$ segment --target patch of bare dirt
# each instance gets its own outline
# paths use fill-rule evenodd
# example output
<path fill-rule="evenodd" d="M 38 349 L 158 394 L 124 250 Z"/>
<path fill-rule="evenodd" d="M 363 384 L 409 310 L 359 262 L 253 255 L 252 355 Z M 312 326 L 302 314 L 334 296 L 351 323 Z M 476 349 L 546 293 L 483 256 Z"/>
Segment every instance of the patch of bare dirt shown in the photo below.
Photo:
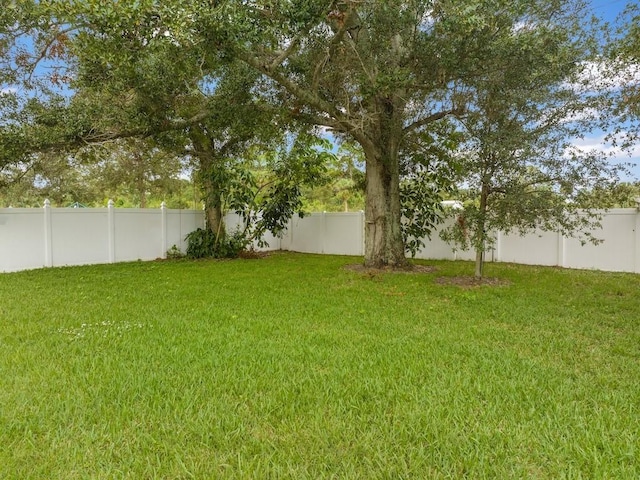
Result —
<path fill-rule="evenodd" d="M 443 285 L 454 285 L 463 288 L 472 288 L 482 286 L 503 286 L 510 285 L 509 281 L 503 279 L 486 277 L 478 279 L 478 278 L 470 276 L 461 276 L 459 277 L 439 277 L 435 279 L 435 283 Z"/>
<path fill-rule="evenodd" d="M 437 268 L 432 266 L 418 265 L 412 265 L 405 267 L 396 267 L 372 268 L 366 267 L 362 264 L 351 264 L 344 267 L 347 270 L 365 274 L 372 275 L 383 273 L 417 274 L 424 274 L 436 272 Z"/>

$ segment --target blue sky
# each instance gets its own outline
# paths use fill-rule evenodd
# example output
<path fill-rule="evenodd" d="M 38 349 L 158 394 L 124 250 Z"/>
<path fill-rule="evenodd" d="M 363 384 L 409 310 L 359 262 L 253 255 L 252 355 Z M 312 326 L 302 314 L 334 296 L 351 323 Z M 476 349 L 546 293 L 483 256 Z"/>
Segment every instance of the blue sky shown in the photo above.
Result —
<path fill-rule="evenodd" d="M 613 21 L 619 13 L 621 13 L 628 4 L 633 3 L 628 0 L 591 0 L 591 5 L 592 11 L 597 15 L 607 20 Z"/>
<path fill-rule="evenodd" d="M 589 148 L 597 149 L 601 148 L 606 151 L 614 153 L 613 161 L 627 162 L 631 164 L 631 175 L 627 180 L 640 180 L 640 144 L 638 144 L 629 152 L 614 152 L 613 149 L 602 144 L 604 133 L 588 137 L 576 143 Z M 638 3 L 637 1 L 621 0 L 592 0 L 590 3 L 593 14 L 607 21 L 614 23 L 625 9 L 629 5 Z"/>

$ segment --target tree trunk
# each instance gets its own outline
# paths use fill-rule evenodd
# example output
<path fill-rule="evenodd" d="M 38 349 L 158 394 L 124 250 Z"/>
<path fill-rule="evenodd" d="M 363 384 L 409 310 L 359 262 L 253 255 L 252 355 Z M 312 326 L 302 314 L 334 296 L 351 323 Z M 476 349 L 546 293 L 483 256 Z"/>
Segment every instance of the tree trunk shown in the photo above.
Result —
<path fill-rule="evenodd" d="M 476 248 L 475 267 L 475 277 L 479 279 L 481 279 L 483 275 L 484 257 L 484 253 L 485 253 L 483 248 Z"/>
<path fill-rule="evenodd" d="M 375 268 L 388 266 L 395 267 L 405 267 L 408 263 L 405 257 L 401 226 L 401 211 L 399 189 L 399 164 L 397 154 L 392 152 L 386 155 L 381 155 L 374 152 L 366 152 L 366 185 L 365 218 L 366 222 L 365 233 L 365 266 Z"/>
<path fill-rule="evenodd" d="M 202 172 L 203 193 L 205 204 L 205 209 L 206 227 L 214 233 L 217 243 L 226 235 L 224 220 L 224 213 L 222 210 L 222 202 L 219 187 L 207 173 L 210 169 L 209 160 L 201 158 L 200 160 Z"/>
<path fill-rule="evenodd" d="M 489 188 L 486 182 L 483 182 L 481 193 L 479 209 L 479 215 L 477 229 L 476 249 L 475 270 L 475 277 L 479 279 L 483 278 L 483 273 L 486 245 L 486 234 L 485 230 L 486 220 L 485 222 L 489 192 Z"/>
<path fill-rule="evenodd" d="M 402 94 L 394 97 L 381 96 L 374 99 L 377 121 L 373 122 L 367 136 L 369 141 L 362 144 L 366 159 L 365 238 L 365 266 L 374 268 L 387 267 L 406 267 L 408 263 L 405 254 L 401 225 L 400 178 L 399 150 L 403 134 L 403 120 L 404 98 Z"/>
<path fill-rule="evenodd" d="M 208 201 L 205 205 L 206 222 L 207 228 L 215 234 L 217 241 L 223 238 L 226 234 L 225 226 L 224 221 L 224 214 L 223 214 L 220 202 L 214 203 L 213 204 Z"/>
<path fill-rule="evenodd" d="M 199 171 L 198 173 L 201 183 L 205 206 L 205 210 L 206 228 L 213 232 L 216 237 L 217 242 L 226 236 L 222 206 L 222 202 L 220 185 L 216 182 L 216 164 L 215 151 L 209 139 L 201 128 L 193 126 L 190 132 L 190 136 L 194 149 L 194 153 L 199 162 Z"/>

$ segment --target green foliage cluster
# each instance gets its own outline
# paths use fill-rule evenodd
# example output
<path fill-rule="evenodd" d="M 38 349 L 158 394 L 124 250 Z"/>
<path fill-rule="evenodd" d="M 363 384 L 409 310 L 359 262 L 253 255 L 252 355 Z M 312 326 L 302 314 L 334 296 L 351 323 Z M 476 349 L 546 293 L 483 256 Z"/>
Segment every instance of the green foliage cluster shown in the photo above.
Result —
<path fill-rule="evenodd" d="M 444 209 L 442 205 L 443 191 L 438 184 L 436 176 L 425 171 L 420 171 L 404 180 L 401 184 L 400 200 L 403 213 L 403 239 L 406 250 L 414 257 L 425 244 L 425 239 L 430 238 L 430 234 L 444 218 Z"/>
<path fill-rule="evenodd" d="M 309 138 L 302 136 L 297 139 L 288 151 L 284 152 L 278 160 L 273 165 L 270 173 L 272 180 L 264 184 L 256 193 L 251 204 L 243 210 L 236 210 L 245 220 L 245 229 L 252 231 L 251 237 L 259 242 L 266 231 L 270 231 L 274 235 L 278 235 L 286 229 L 289 219 L 295 214 L 304 216 L 302 190 L 305 186 L 320 185 L 326 181 L 326 164 L 335 160 L 335 156 L 328 150 L 330 144 L 326 141 L 320 140 L 314 137 Z"/>
<path fill-rule="evenodd" d="M 607 46 L 607 59 L 609 63 L 616 66 L 615 72 L 617 81 L 610 90 L 615 100 L 615 115 L 613 119 L 615 126 L 612 140 L 627 148 L 633 148 L 640 139 L 640 79 L 637 74 L 640 63 L 640 5 L 636 2 L 628 2 L 624 12 L 621 16 L 614 38 Z"/>
<path fill-rule="evenodd" d="M 27 170 L 23 166 L 5 170 L 4 180 L 13 177 L 0 190 L 0 207 L 40 206 L 48 198 L 54 206 L 67 206 L 76 202 L 88 206 L 103 207 L 110 198 L 120 207 L 158 208 L 163 201 L 170 208 L 195 208 L 199 203 L 198 193 L 186 177 L 189 166 L 184 159 L 149 139 L 125 139 L 102 145 L 89 145 L 72 152 L 52 152 L 37 155 Z"/>
<path fill-rule="evenodd" d="M 607 185 L 603 185 L 598 188 L 582 191 L 578 197 L 577 201 L 581 208 L 590 209 L 627 208 L 638 208 L 640 200 L 640 182 L 622 182 L 617 184 Z"/>
<path fill-rule="evenodd" d="M 228 235 L 220 236 L 209 229 L 198 228 L 198 229 L 186 235 L 186 240 L 188 244 L 186 252 L 186 256 L 193 259 L 214 258 L 237 258 L 241 252 L 245 250 L 252 240 L 247 237 L 246 232 L 240 230 Z"/>
<path fill-rule="evenodd" d="M 182 252 L 182 251 L 178 246 L 174 244 L 172 247 L 167 250 L 166 254 L 166 258 L 172 260 L 178 260 L 186 257 L 186 254 Z"/>
<path fill-rule="evenodd" d="M 342 141 L 334 157 L 328 158 L 326 164 L 326 172 L 321 182 L 303 189 L 303 203 L 305 211 L 319 211 L 336 212 L 360 211 L 365 209 L 365 173 L 364 156 L 360 148 L 348 142 Z"/>

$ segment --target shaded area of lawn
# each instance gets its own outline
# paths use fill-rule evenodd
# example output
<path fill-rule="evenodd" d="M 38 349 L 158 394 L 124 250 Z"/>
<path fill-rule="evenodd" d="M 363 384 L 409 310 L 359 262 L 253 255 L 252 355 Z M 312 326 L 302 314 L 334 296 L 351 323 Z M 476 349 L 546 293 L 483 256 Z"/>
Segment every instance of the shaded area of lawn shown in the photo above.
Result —
<path fill-rule="evenodd" d="M 275 253 L 265 259 L 210 262 L 159 262 L 42 270 L 0 276 L 0 479 L 132 478 L 632 478 L 640 478 L 640 299 L 640 276 L 495 264 L 488 265 L 487 274 L 506 281 L 498 285 L 462 289 L 436 280 L 472 273 L 471 263 L 430 262 L 438 271 L 413 275 L 386 273 L 369 275 L 344 269 L 355 258 Z"/>

